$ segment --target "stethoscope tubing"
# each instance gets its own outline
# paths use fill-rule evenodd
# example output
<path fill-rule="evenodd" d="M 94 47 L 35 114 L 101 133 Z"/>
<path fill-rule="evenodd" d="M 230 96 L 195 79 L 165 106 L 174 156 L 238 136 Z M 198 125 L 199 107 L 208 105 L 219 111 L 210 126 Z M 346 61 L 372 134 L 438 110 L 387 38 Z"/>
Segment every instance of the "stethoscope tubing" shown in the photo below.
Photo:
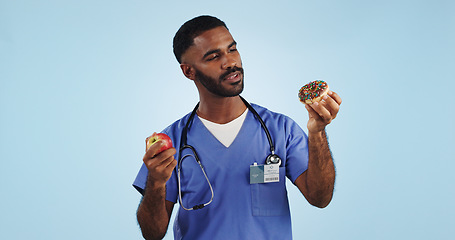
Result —
<path fill-rule="evenodd" d="M 179 151 L 181 151 L 187 148 L 189 148 L 193 151 L 193 155 L 189 154 L 184 155 L 179 161 L 178 170 L 177 168 L 178 173 L 177 180 L 178 180 L 179 198 L 180 204 L 183 209 L 188 211 L 200 209 L 208 205 L 212 202 L 214 197 L 214 193 L 213 188 L 203 166 L 198 158 L 197 153 L 196 155 L 195 150 L 191 145 L 187 145 L 182 147 L 184 148 Z M 207 202 L 203 204 L 196 205 L 190 208 L 186 208 L 183 203 L 182 199 L 181 188 L 181 179 L 180 175 L 181 171 L 181 162 L 187 157 L 193 157 L 199 165 L 209 186 L 211 193 L 211 199 Z"/>
<path fill-rule="evenodd" d="M 180 204 L 183 209 L 188 211 L 200 209 L 210 204 L 213 200 L 214 196 L 214 192 L 212 186 L 201 162 L 195 148 L 192 146 L 187 144 L 187 135 L 190 123 L 192 122 L 196 114 L 199 104 L 198 102 L 188 119 L 182 132 L 179 149 L 178 159 L 177 174 L 179 197 Z M 184 207 L 182 199 L 181 186 L 181 176 L 180 178 L 182 162 L 187 157 L 193 157 L 200 167 L 208 183 L 211 193 L 211 199 L 207 202 L 203 204 L 199 204 L 189 208 Z M 263 120 L 255 110 L 243 97 L 239 96 L 244 103 L 247 107 L 253 114 L 260 123 L 262 128 L 265 132 L 270 146 L 270 150 L 271 154 L 267 158 L 268 162 L 270 157 L 280 159 L 274 152 L 275 148 L 270 134 Z M 194 155 L 187 154 L 182 157 L 182 153 L 186 149 L 190 149 Z"/>
<path fill-rule="evenodd" d="M 266 134 L 270 147 L 270 151 L 273 155 L 275 149 L 271 135 L 263 120 L 262 119 L 256 111 L 243 97 L 239 96 L 244 103 L 247 107 L 253 114 L 260 123 L 262 127 Z M 197 103 L 186 123 L 184 128 L 182 132 L 181 138 L 180 145 L 179 149 L 180 149 L 184 146 L 191 146 L 187 144 L 187 134 L 189 127 L 189 125 L 192 121 L 193 120 L 199 106 L 199 103 Z M 181 151 L 179 150 L 179 160 L 181 157 Z M 191 147 L 194 151 L 195 151 L 195 149 Z"/>

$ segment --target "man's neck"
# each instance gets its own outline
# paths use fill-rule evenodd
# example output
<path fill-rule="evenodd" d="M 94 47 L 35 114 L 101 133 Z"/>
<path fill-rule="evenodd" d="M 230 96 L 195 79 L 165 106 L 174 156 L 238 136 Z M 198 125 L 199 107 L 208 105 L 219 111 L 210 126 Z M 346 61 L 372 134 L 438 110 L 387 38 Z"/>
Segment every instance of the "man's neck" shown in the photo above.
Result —
<path fill-rule="evenodd" d="M 233 97 L 218 97 L 209 99 L 201 97 L 199 107 L 197 111 L 198 116 L 205 119 L 215 123 L 224 124 L 230 122 L 240 116 L 246 109 L 245 105 L 239 96 Z"/>

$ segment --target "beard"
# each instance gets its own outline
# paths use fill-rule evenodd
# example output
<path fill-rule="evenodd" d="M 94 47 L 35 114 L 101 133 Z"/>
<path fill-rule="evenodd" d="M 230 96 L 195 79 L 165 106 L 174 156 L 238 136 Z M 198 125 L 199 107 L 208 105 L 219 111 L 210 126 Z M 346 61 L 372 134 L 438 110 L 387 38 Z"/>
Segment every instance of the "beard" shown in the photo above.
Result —
<path fill-rule="evenodd" d="M 232 69 L 228 70 L 224 73 L 217 79 L 207 76 L 197 69 L 195 69 L 195 74 L 196 80 L 200 82 L 208 91 L 215 95 L 222 97 L 232 97 L 237 96 L 243 91 L 244 85 L 243 68 L 233 67 Z M 240 81 L 230 84 L 231 88 L 227 88 L 222 85 L 224 79 L 228 74 L 238 71 L 243 75 Z"/>

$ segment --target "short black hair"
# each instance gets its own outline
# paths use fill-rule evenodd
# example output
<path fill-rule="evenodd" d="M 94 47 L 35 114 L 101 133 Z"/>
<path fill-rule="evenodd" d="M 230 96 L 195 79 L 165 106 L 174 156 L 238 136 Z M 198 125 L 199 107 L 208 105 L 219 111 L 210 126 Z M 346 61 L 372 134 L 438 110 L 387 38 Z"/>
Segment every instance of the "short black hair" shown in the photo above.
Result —
<path fill-rule="evenodd" d="M 176 58 L 179 63 L 181 63 L 181 57 L 194 42 L 194 38 L 206 31 L 218 27 L 222 26 L 228 29 L 225 23 L 219 19 L 215 17 L 206 15 L 202 15 L 194 18 L 184 23 L 179 29 L 176 33 L 173 39 L 173 51 Z"/>

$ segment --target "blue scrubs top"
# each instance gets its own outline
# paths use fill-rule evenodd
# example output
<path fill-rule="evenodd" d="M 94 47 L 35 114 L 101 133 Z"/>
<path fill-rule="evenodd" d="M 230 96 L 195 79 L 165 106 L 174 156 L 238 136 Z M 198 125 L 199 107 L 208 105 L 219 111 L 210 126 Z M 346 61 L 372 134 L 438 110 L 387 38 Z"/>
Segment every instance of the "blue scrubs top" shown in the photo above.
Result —
<path fill-rule="evenodd" d="M 249 184 L 249 178 L 250 166 L 254 164 L 265 164 L 265 159 L 270 153 L 270 147 L 266 135 L 259 122 L 249 110 L 247 116 L 234 142 L 227 148 L 215 138 L 196 116 L 193 120 L 187 135 L 187 143 L 195 148 L 213 188 L 214 192 L 213 202 L 201 210 L 186 211 L 180 207 L 174 225 L 174 239 L 292 239 L 291 221 L 285 179 L 285 175 L 294 183 L 297 177 L 308 168 L 308 139 L 303 130 L 291 119 L 284 115 L 272 112 L 258 105 L 252 104 L 265 123 L 271 135 L 275 146 L 275 152 L 282 160 L 280 170 L 280 181 L 275 183 Z M 193 158 L 189 157 L 182 160 L 181 173 L 182 201 L 184 206 L 188 208 L 208 202 L 211 197 L 210 189 L 201 169 Z M 162 131 L 170 136 L 176 148 L 180 145 L 181 134 L 190 114 L 188 114 Z M 166 200 L 178 203 L 178 192 L 177 171 L 176 168 L 166 186 Z M 143 164 L 132 186 L 142 192 L 145 187 L 148 171 Z M 182 156 L 189 152 L 185 150 Z"/>

